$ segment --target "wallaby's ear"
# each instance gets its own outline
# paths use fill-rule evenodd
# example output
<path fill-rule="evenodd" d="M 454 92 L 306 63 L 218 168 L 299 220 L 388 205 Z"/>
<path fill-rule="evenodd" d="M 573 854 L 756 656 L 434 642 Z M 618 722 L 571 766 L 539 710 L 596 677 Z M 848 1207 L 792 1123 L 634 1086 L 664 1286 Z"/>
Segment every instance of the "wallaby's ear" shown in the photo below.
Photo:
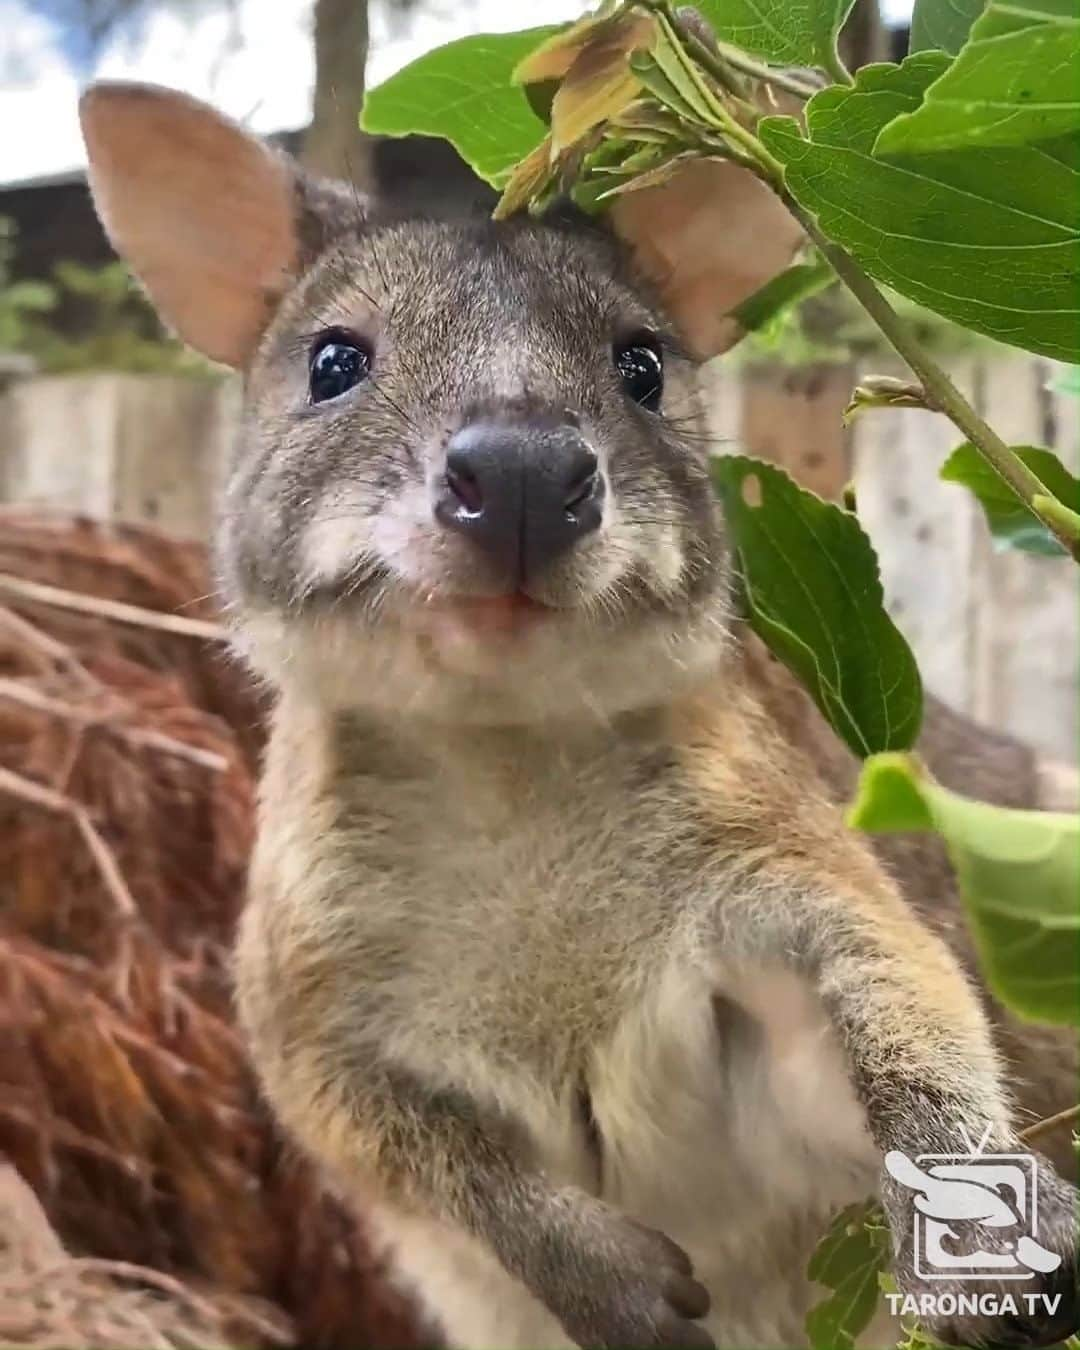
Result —
<path fill-rule="evenodd" d="M 89 178 L 94 201 L 112 243 L 142 281 L 163 318 L 186 341 L 214 360 L 238 367 L 246 363 L 299 260 L 298 183 L 287 160 L 210 107 L 177 92 L 146 85 L 110 82 L 92 86 L 80 100 L 80 116 L 89 158 Z"/>
<path fill-rule="evenodd" d="M 730 348 L 744 333 L 729 312 L 787 266 L 805 238 L 800 227 L 769 188 L 746 169 L 732 163 L 706 159 L 686 162 L 667 182 L 620 195 L 611 212 L 615 232 L 628 244 L 639 269 L 658 289 L 668 311 L 695 356 L 704 360 Z"/>

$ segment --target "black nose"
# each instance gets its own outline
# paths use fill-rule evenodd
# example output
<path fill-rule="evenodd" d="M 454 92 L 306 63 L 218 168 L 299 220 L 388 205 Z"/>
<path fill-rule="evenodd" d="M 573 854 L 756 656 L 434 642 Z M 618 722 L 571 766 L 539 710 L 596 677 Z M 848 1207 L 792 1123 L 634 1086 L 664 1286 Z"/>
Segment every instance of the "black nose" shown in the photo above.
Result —
<path fill-rule="evenodd" d="M 435 515 L 441 523 L 467 536 L 517 579 L 537 574 L 601 523 L 603 484 L 596 456 L 576 427 L 563 423 L 552 426 L 520 425 L 483 421 L 470 424 L 455 434 L 448 445 L 444 483 L 436 496 Z"/>

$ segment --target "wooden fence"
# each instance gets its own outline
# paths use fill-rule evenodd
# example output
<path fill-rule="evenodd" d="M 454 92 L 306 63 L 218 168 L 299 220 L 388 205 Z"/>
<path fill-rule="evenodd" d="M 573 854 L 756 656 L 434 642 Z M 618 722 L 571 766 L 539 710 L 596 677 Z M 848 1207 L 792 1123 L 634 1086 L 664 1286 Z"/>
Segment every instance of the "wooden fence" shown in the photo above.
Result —
<path fill-rule="evenodd" d="M 927 685 L 955 706 L 1063 758 L 1076 760 L 1080 727 L 1080 599 L 1075 568 L 1066 562 L 994 551 L 977 504 L 962 489 L 939 482 L 938 469 L 958 438 L 944 419 L 919 411 L 867 413 L 846 430 L 840 418 L 854 381 L 854 371 L 841 366 L 778 368 L 716 369 L 711 394 L 713 429 L 721 445 L 774 460 L 815 491 L 835 499 L 850 480 L 856 481 L 859 513 L 879 552 L 887 603 L 917 652 Z M 14 380 L 0 397 L 0 499 L 157 524 L 196 538 L 208 536 L 222 459 L 235 427 L 239 401 L 237 386 L 155 376 L 92 375 Z M 1051 392 L 1052 363 L 1020 357 L 951 361 L 954 378 L 996 429 L 1015 444 L 1048 444 L 1075 470 L 1080 466 L 1080 401 Z M 876 373 L 901 373 L 875 362 Z"/>
<path fill-rule="evenodd" d="M 21 502 L 79 512 L 96 518 L 148 522 L 188 537 L 206 538 L 212 526 L 213 507 L 220 471 L 239 411 L 239 391 L 234 381 L 210 381 L 159 375 L 91 374 L 14 380 L 0 398 L 0 501 Z"/>

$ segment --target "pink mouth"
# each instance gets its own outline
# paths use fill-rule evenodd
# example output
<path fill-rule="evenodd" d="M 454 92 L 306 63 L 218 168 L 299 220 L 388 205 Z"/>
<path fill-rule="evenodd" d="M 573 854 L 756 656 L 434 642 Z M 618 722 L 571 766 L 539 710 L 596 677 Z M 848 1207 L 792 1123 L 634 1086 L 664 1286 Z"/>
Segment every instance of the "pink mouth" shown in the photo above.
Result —
<path fill-rule="evenodd" d="M 433 608 L 452 625 L 477 637 L 514 637 L 532 629 L 536 624 L 556 613 L 554 609 L 519 591 L 504 595 L 489 597 L 456 597 L 435 602 Z"/>

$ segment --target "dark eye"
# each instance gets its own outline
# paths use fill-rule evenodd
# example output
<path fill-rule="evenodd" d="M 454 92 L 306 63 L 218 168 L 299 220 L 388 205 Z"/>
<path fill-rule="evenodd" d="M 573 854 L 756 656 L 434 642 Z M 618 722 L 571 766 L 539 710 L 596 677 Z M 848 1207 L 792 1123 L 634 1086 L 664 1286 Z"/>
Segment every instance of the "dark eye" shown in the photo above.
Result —
<path fill-rule="evenodd" d="M 359 340 L 346 334 L 332 334 L 323 335 L 314 349 L 310 361 L 309 389 L 311 403 L 318 403 L 339 397 L 368 377 L 371 366 L 371 353 Z"/>
<path fill-rule="evenodd" d="M 664 386 L 664 373 L 662 349 L 659 340 L 648 334 L 644 334 L 616 347 L 614 353 L 615 364 L 627 394 L 636 403 L 652 412 L 659 412 Z"/>

